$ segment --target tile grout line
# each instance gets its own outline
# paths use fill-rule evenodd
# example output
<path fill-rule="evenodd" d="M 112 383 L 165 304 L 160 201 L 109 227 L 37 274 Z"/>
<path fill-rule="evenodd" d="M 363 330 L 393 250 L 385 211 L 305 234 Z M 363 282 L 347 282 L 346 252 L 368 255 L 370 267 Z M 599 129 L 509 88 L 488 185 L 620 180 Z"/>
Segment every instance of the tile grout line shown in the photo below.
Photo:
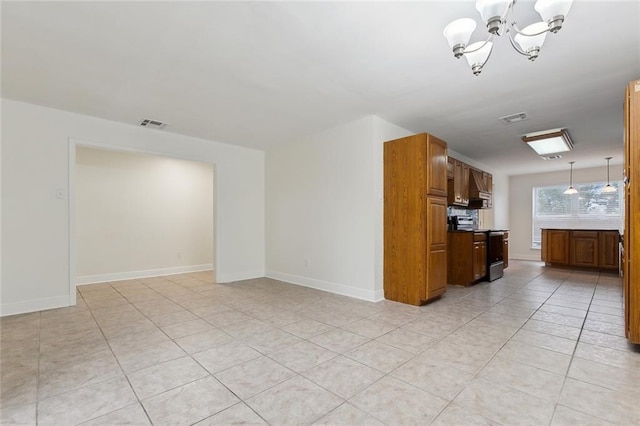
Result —
<path fill-rule="evenodd" d="M 149 414 L 146 409 L 142 403 L 130 381 L 120 361 L 113 350 L 113 349 L 102 328 L 96 319 L 92 309 L 91 309 L 87 303 L 87 307 L 94 321 L 100 330 L 101 333 L 114 358 L 118 364 L 122 373 L 138 403 L 142 409 L 145 414 L 151 425 L 153 425 L 153 421 L 151 419 Z M 128 405 L 123 406 L 125 407 L 121 407 L 108 413 L 102 414 L 106 415 L 128 406 Z M 109 283 L 109 286 L 119 294 L 122 295 L 120 292 Z M 97 416 L 85 421 L 87 421 L 103 416 Z M 84 295 L 80 292 L 82 298 L 85 303 Z"/>

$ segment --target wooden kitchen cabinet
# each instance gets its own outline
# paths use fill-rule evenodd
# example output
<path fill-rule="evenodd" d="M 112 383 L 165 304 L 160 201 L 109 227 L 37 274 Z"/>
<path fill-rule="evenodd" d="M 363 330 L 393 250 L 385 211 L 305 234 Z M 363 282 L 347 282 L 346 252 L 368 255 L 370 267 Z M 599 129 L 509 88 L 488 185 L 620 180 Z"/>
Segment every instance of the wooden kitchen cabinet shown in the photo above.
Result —
<path fill-rule="evenodd" d="M 640 79 L 629 83 L 625 91 L 624 114 L 624 171 L 625 181 L 624 186 L 625 210 L 623 246 L 623 289 L 625 328 L 625 335 L 633 343 L 640 344 L 640 216 L 637 212 L 640 207 Z"/>
<path fill-rule="evenodd" d="M 384 294 L 386 299 L 415 305 L 419 305 L 438 297 L 446 291 L 447 276 L 447 146 L 445 142 L 429 134 L 425 133 L 390 141 L 384 143 Z"/>
<path fill-rule="evenodd" d="M 448 234 L 448 244 L 449 252 L 447 268 L 448 284 L 469 285 L 482 279 L 486 276 L 487 258 L 487 234 L 483 232 L 463 231 L 450 231 Z"/>
<path fill-rule="evenodd" d="M 571 231 L 570 240 L 570 265 L 578 267 L 590 267 L 597 268 L 599 264 L 598 239 L 598 231 Z"/>
<path fill-rule="evenodd" d="M 476 281 L 486 277 L 487 250 L 486 234 L 477 234 L 474 236 L 473 251 L 473 280 Z M 474 237 L 479 235 L 483 237 L 476 241 Z"/>
<path fill-rule="evenodd" d="M 467 207 L 469 203 L 469 166 L 465 163 L 453 158 L 449 157 L 448 161 L 451 166 L 452 172 L 452 177 L 448 179 L 448 205 Z"/>
<path fill-rule="evenodd" d="M 617 270 L 619 267 L 619 232 L 615 231 L 603 231 L 599 233 L 599 239 L 598 244 L 600 249 L 599 252 L 599 256 L 598 265 L 600 269 L 608 269 Z"/>
<path fill-rule="evenodd" d="M 542 229 L 542 247 L 541 258 L 547 265 L 565 267 L 594 268 L 608 270 L 618 270 L 618 248 L 619 232 L 614 230 L 577 230 L 555 229 Z"/>
<path fill-rule="evenodd" d="M 554 265 L 565 266 L 569 265 L 569 249 L 570 251 L 569 241 L 570 231 L 566 230 L 548 230 L 543 233 L 543 246 L 546 249 L 544 259 L 545 262 Z"/>
<path fill-rule="evenodd" d="M 483 171 L 482 174 L 483 182 L 486 188 L 491 195 L 493 192 L 493 183 L 492 174 Z M 487 204 L 487 208 L 491 208 L 493 207 L 493 203 L 492 202 L 493 198 L 492 196 L 488 199 Z"/>

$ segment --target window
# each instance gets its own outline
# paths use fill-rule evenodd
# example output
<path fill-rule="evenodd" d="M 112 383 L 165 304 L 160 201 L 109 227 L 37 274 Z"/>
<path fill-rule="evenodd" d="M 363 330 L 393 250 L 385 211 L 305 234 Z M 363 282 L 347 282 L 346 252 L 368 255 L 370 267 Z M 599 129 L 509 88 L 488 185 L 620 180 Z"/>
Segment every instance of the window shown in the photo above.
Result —
<path fill-rule="evenodd" d="M 602 188 L 606 185 L 605 181 L 585 184 L 573 184 L 579 193 L 572 195 L 564 195 L 565 186 L 533 187 L 533 217 L 532 248 L 541 248 L 541 228 L 568 228 L 591 229 L 622 229 L 624 211 L 623 200 L 623 186 L 621 182 L 611 182 L 611 185 L 617 188 L 617 192 L 609 193 L 601 193 Z"/>

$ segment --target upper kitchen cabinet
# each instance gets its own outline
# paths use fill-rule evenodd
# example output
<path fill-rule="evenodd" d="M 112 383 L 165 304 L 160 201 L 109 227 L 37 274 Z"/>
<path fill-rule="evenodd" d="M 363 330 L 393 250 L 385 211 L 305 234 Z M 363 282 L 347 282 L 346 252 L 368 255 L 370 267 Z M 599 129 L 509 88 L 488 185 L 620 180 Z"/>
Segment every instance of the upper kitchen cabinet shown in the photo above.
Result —
<path fill-rule="evenodd" d="M 453 171 L 449 174 L 448 185 L 448 205 L 466 207 L 469 203 L 469 166 L 466 164 L 454 158 L 450 157 L 448 158 L 449 164 L 449 168 Z"/>
<path fill-rule="evenodd" d="M 640 216 L 637 212 L 640 207 L 640 79 L 629 83 L 626 89 L 624 108 L 625 140 L 624 178 L 625 213 L 623 247 L 623 278 L 624 300 L 625 330 L 626 337 L 633 343 L 640 343 Z"/>
<path fill-rule="evenodd" d="M 416 305 L 420 305 L 441 295 L 446 291 L 447 277 L 447 144 L 431 135 L 424 133 L 391 141 L 384 142 L 384 295 L 386 299 Z"/>
<path fill-rule="evenodd" d="M 448 206 L 454 206 L 476 208 L 492 208 L 492 194 L 493 180 L 491 174 L 475 168 L 455 158 L 449 157 L 448 162 Z"/>
<path fill-rule="evenodd" d="M 427 181 L 426 190 L 428 195 L 446 197 L 447 195 L 447 143 L 433 136 L 425 133 L 418 135 L 422 141 L 426 146 L 427 152 Z"/>

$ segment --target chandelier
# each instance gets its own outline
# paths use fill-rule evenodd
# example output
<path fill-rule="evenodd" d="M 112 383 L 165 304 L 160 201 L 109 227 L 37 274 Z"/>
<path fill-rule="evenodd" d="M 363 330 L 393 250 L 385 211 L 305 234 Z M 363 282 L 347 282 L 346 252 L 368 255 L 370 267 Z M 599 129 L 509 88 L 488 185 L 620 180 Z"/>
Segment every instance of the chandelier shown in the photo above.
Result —
<path fill-rule="evenodd" d="M 537 58 L 548 32 L 557 33 L 561 28 L 564 20 L 574 0 L 537 0 L 533 8 L 540 14 L 542 21 L 537 22 L 520 29 L 513 17 L 513 7 L 517 0 L 476 0 L 476 7 L 487 27 L 489 35 L 486 40 L 468 44 L 472 34 L 476 27 L 475 20 L 468 18 L 457 19 L 446 26 L 443 33 L 453 51 L 454 56 L 458 59 L 464 55 L 475 76 L 479 75 L 490 56 L 493 49 L 493 40 L 495 36 L 507 35 L 512 47 L 519 53 L 533 61 Z"/>

